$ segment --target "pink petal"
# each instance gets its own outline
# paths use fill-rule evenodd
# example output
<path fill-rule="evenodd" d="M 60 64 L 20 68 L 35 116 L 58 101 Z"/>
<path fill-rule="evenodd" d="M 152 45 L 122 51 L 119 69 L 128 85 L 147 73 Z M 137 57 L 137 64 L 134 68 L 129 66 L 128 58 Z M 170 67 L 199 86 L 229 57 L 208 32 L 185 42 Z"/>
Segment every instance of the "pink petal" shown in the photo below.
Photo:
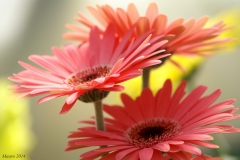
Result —
<path fill-rule="evenodd" d="M 155 111 L 155 106 L 153 94 L 151 90 L 147 88 L 148 89 L 144 89 L 142 92 L 141 96 L 146 98 L 148 100 L 146 101 L 145 99 L 141 99 L 140 103 L 138 104 L 141 106 L 142 110 L 145 119 L 152 119 L 150 118 L 154 117 Z M 145 106 L 149 106 L 148 108 Z"/>
<path fill-rule="evenodd" d="M 197 116 L 197 112 L 198 113 L 202 111 L 206 110 L 206 108 L 208 108 L 213 102 L 217 100 L 217 99 L 220 95 L 221 94 L 221 90 L 219 89 L 215 91 L 211 94 L 205 97 L 200 100 L 199 100 L 198 104 L 191 109 L 191 111 L 188 111 L 188 114 L 195 118 L 195 120 L 200 120 L 201 118 L 201 116 Z M 184 120 L 183 121 L 184 123 Z"/>
<path fill-rule="evenodd" d="M 133 3 L 130 3 L 128 6 L 128 7 L 127 11 L 131 22 L 133 24 L 136 22 L 139 17 L 139 15 L 138 11 L 136 7 Z"/>
<path fill-rule="evenodd" d="M 152 29 L 153 28 L 155 29 L 153 33 L 154 35 L 161 34 L 163 34 L 161 33 L 165 30 L 167 23 L 167 16 L 162 14 L 159 14 L 155 19 L 152 25 Z"/>
<path fill-rule="evenodd" d="M 116 48 L 113 54 L 111 59 L 111 63 L 109 64 L 112 64 L 117 61 L 118 57 L 119 59 L 119 55 L 121 55 L 124 51 L 125 49 L 128 45 L 127 41 L 128 43 L 129 39 L 133 32 L 134 28 L 134 26 L 130 28 L 127 33 L 123 36 L 121 41 Z"/>
<path fill-rule="evenodd" d="M 125 141 L 117 140 L 108 139 L 100 138 L 94 138 L 96 137 L 93 138 L 74 140 L 68 142 L 69 145 L 87 146 L 96 146 L 111 145 L 126 145 L 126 142 Z"/>
<path fill-rule="evenodd" d="M 142 121 L 144 119 L 140 111 L 139 110 L 137 105 L 133 99 L 129 96 L 125 94 L 121 94 L 121 98 L 124 105 L 128 113 L 134 113 L 136 114 L 131 114 L 131 116 L 135 122 Z"/>
<path fill-rule="evenodd" d="M 98 152 L 104 152 L 117 151 L 125 149 L 133 148 L 133 146 L 129 145 L 125 146 L 115 146 L 105 147 L 98 149 L 95 150 Z"/>
<path fill-rule="evenodd" d="M 200 149 L 192 145 L 186 144 L 181 144 L 180 147 L 182 150 L 193 154 L 196 155 L 201 155 L 202 154 Z"/>
<path fill-rule="evenodd" d="M 186 81 L 182 81 L 182 82 L 178 87 L 173 95 L 171 99 L 171 101 L 169 105 L 169 109 L 166 112 L 166 117 L 171 117 L 178 108 L 179 106 L 179 104 L 184 95 L 185 95 L 185 91 L 184 90 L 186 86 Z M 157 93 L 157 95 L 159 94 L 161 93 Z M 158 112 L 160 112 L 159 110 Z"/>
<path fill-rule="evenodd" d="M 78 11 L 79 18 L 75 19 L 81 22 L 87 26 L 91 28 L 91 27 L 95 25 L 90 21 L 82 14 L 79 12 Z"/>
<path fill-rule="evenodd" d="M 228 118 L 233 116 L 232 114 L 226 113 L 222 113 L 220 114 L 214 115 L 201 120 L 196 122 L 192 121 L 189 121 L 193 123 L 189 125 L 188 125 L 185 127 L 184 127 L 183 131 L 192 128 L 199 126 L 202 126 L 213 123 L 224 121 L 224 118 Z"/>
<path fill-rule="evenodd" d="M 160 50 L 158 49 L 162 46 L 164 45 L 169 41 L 165 40 L 162 40 L 162 41 L 152 44 L 146 49 L 143 51 L 143 55 L 146 55 L 144 56 L 148 55 L 148 54 L 153 52 L 154 51 L 158 50 L 160 51 L 160 53 L 166 50 Z M 166 55 L 162 55 L 160 56 L 164 56 Z"/>
<path fill-rule="evenodd" d="M 189 112 L 189 110 L 193 108 L 192 106 L 196 103 L 206 90 L 208 88 L 204 86 L 200 86 L 196 88 L 181 102 L 181 103 L 178 108 L 178 110 L 173 114 L 177 115 L 176 118 L 177 119 L 179 119 L 188 112 Z M 181 113 L 180 111 L 181 109 Z"/>
<path fill-rule="evenodd" d="M 27 82 L 31 83 L 31 85 L 35 84 L 39 85 L 54 86 L 63 86 L 55 82 L 51 82 L 51 81 L 39 78 L 34 76 L 36 78 L 34 79 L 33 77 L 32 79 L 33 75 L 30 77 L 27 77 L 21 76 L 18 74 L 14 74 L 15 77 L 25 82 Z"/>
<path fill-rule="evenodd" d="M 122 63 L 124 59 L 122 58 L 118 60 L 114 65 L 110 71 L 109 75 L 116 74 L 121 68 Z"/>
<path fill-rule="evenodd" d="M 124 111 L 122 107 L 119 107 L 115 106 L 114 108 L 106 105 L 104 105 L 104 111 L 112 116 L 118 121 L 122 124 L 126 126 L 129 126 L 135 124 L 135 123 L 129 116 L 129 114 Z"/>
<path fill-rule="evenodd" d="M 103 78 L 98 78 L 93 80 L 92 82 L 91 80 L 91 84 L 90 84 L 92 88 L 94 88 L 98 86 L 103 83 L 104 83 L 105 79 L 105 77 L 101 77 Z"/>
<path fill-rule="evenodd" d="M 76 46 L 69 44 L 64 46 L 64 51 L 66 52 L 61 51 L 60 49 L 56 47 L 52 47 L 52 51 L 54 54 L 63 65 L 64 66 L 65 66 L 69 73 L 74 73 L 79 70 L 78 69 L 76 63 L 77 65 L 76 54 L 77 56 L 77 51 Z"/>
<path fill-rule="evenodd" d="M 54 62 L 53 57 L 47 59 L 49 60 L 46 60 L 46 57 L 44 57 L 36 55 L 33 55 L 29 57 L 29 59 L 39 65 L 52 72 L 61 76 L 67 77 L 70 73 L 67 71 L 65 67 L 59 65 L 58 63 Z"/>
<path fill-rule="evenodd" d="M 156 4 L 157 3 L 151 2 L 153 3 L 150 3 L 146 12 L 146 16 L 149 20 L 150 24 L 152 24 L 155 18 L 158 14 L 158 8 Z"/>
<path fill-rule="evenodd" d="M 184 140 L 182 141 L 187 140 L 213 140 L 213 137 L 209 135 L 201 134 L 182 134 L 184 135 L 179 135 L 173 138 L 173 140 Z"/>
<path fill-rule="evenodd" d="M 113 87 L 109 88 L 105 88 L 102 90 L 111 91 L 123 91 L 124 89 L 124 87 L 119 85 L 114 85 Z"/>
<path fill-rule="evenodd" d="M 202 28 L 203 28 L 207 21 L 208 21 L 209 17 L 208 16 L 204 16 L 200 18 L 196 21 L 194 28 L 191 32 L 193 33 L 196 32 Z"/>
<path fill-rule="evenodd" d="M 167 140 L 169 141 L 164 141 L 164 143 L 171 144 L 176 144 L 174 145 L 182 144 L 185 142 L 183 141 L 175 141 Z"/>
<path fill-rule="evenodd" d="M 64 106 L 63 105 L 61 112 L 60 110 L 60 114 L 64 114 L 68 112 L 73 106 L 75 103 L 77 99 L 75 101 L 70 104 L 65 103 Z"/>
<path fill-rule="evenodd" d="M 68 32 L 62 35 L 64 36 L 61 36 L 65 39 L 79 40 L 86 41 L 88 40 L 88 34 L 87 36 L 86 32 L 82 33 L 76 33 Z"/>
<path fill-rule="evenodd" d="M 89 133 L 94 135 L 103 136 L 101 137 L 106 137 L 119 140 L 125 140 L 124 137 L 116 135 L 111 133 L 100 131 L 95 129 L 87 128 L 84 128 L 80 129 L 81 131 Z"/>
<path fill-rule="evenodd" d="M 105 155 L 107 156 L 102 157 L 101 160 L 113 160 L 117 159 L 115 158 L 118 153 L 120 152 L 118 151 L 114 151 L 116 152 L 110 152 L 112 153 Z"/>
<path fill-rule="evenodd" d="M 169 152 L 167 153 L 172 159 L 177 160 L 187 160 L 188 159 L 184 153 L 182 152 L 175 152 L 173 153 Z"/>
<path fill-rule="evenodd" d="M 149 34 L 153 31 L 149 30 L 151 31 L 148 31 L 142 35 L 138 38 L 131 44 L 130 45 L 124 53 L 123 56 L 126 60 L 124 61 L 124 65 L 125 65 L 131 61 L 131 60 L 136 58 L 136 56 L 138 57 L 143 55 L 143 52 L 140 51 L 144 50 L 147 46 L 151 45 L 149 44 L 149 40 L 151 39 L 151 34 Z"/>
<path fill-rule="evenodd" d="M 86 152 L 80 155 L 81 158 L 90 158 L 94 159 L 101 156 L 102 155 L 104 155 L 104 152 L 99 152 L 95 150 L 91 150 L 91 151 Z"/>
<path fill-rule="evenodd" d="M 45 78 L 51 81 L 56 81 L 54 82 L 62 83 L 62 79 L 50 74 L 35 67 L 23 62 L 19 61 L 18 63 L 26 69 L 32 72 L 33 73 Z"/>
<path fill-rule="evenodd" d="M 140 36 L 146 32 L 149 31 L 150 27 L 149 20 L 145 17 L 141 17 L 137 20 L 136 25 L 136 27 L 137 35 Z"/>
<path fill-rule="evenodd" d="M 219 148 L 219 146 L 208 142 L 200 141 L 190 141 L 188 142 L 196 145 L 199 145 L 204 147 L 213 148 Z"/>
<path fill-rule="evenodd" d="M 110 62 L 112 54 L 115 41 L 115 30 L 114 25 L 110 24 L 107 28 L 105 32 L 104 33 L 102 41 L 100 47 L 100 52 L 99 56 L 100 60 L 99 63 L 105 65 L 106 65 Z"/>
<path fill-rule="evenodd" d="M 116 9 L 117 15 L 119 18 L 119 23 L 123 26 L 121 28 L 123 33 L 126 33 L 128 31 L 128 27 L 129 29 L 131 25 L 129 21 L 128 16 L 124 9 L 120 8 L 118 8 Z"/>
<path fill-rule="evenodd" d="M 169 34 L 169 32 L 178 26 L 181 26 L 184 20 L 183 18 L 179 18 L 175 20 L 171 23 L 170 23 L 164 33 L 167 34 Z"/>
<path fill-rule="evenodd" d="M 125 81 L 136 77 L 141 75 L 142 73 L 142 71 L 138 70 L 130 70 L 132 71 L 128 70 L 126 71 L 121 72 L 121 76 L 115 78 L 115 77 L 111 79 L 110 80 L 110 81 L 114 81 L 116 83 L 120 83 Z"/>
<path fill-rule="evenodd" d="M 172 84 L 170 80 L 168 80 L 170 79 L 166 80 L 161 90 L 162 91 L 159 91 L 156 95 L 156 106 L 159 106 L 157 107 L 156 108 L 156 115 L 160 117 L 165 116 L 166 113 L 168 109 L 168 107 L 165 107 L 169 105 L 171 96 L 172 88 Z"/>
<path fill-rule="evenodd" d="M 154 151 L 153 148 L 149 147 L 151 148 L 144 148 L 140 150 L 139 155 L 140 159 L 143 160 L 150 160 L 152 158 L 153 152 Z"/>
<path fill-rule="evenodd" d="M 102 14 L 101 14 L 97 11 L 98 10 L 93 7 L 89 6 L 87 6 L 87 8 L 91 13 L 103 26 L 107 26 L 108 23 L 107 23 Z"/>
<path fill-rule="evenodd" d="M 170 145 L 170 150 L 167 152 L 179 152 L 181 149 L 179 145 Z"/>
<path fill-rule="evenodd" d="M 130 160 L 134 160 L 139 159 L 139 154 L 140 150 L 135 150 L 137 151 L 132 152 L 127 159 Z"/>
<path fill-rule="evenodd" d="M 93 27 L 90 32 L 89 39 L 89 46 L 91 46 L 90 49 L 90 54 L 93 55 L 98 55 L 94 58 L 97 60 L 99 60 L 100 57 L 98 56 L 100 51 L 100 36 L 99 29 L 97 27 Z"/>
<path fill-rule="evenodd" d="M 161 151 L 155 150 L 154 151 L 152 157 L 152 159 L 150 160 L 164 160 L 163 156 Z"/>
<path fill-rule="evenodd" d="M 162 63 L 161 62 L 160 60 L 150 60 L 146 61 L 143 61 L 131 67 L 131 69 L 139 69 L 144 68 L 158 64 Z"/>
<path fill-rule="evenodd" d="M 68 147 L 63 151 L 69 151 L 78 149 L 85 148 L 85 145 L 84 147 L 80 146 L 82 147 L 76 146 L 78 147 Z"/>
<path fill-rule="evenodd" d="M 131 154 L 130 153 L 135 151 L 139 149 L 137 148 L 129 148 L 131 149 L 127 149 L 118 153 L 116 156 L 116 160 L 122 160 L 127 154 Z"/>
<path fill-rule="evenodd" d="M 220 132 L 222 129 L 221 129 L 216 126 L 217 127 L 213 126 L 211 126 L 207 128 L 201 128 L 193 130 L 191 130 L 187 133 L 205 134 L 211 134 Z"/>
<path fill-rule="evenodd" d="M 101 89 L 106 88 L 110 88 L 114 86 L 116 84 L 113 82 L 106 82 L 106 83 L 99 85 L 98 88 L 103 88 Z"/>
<path fill-rule="evenodd" d="M 170 148 L 169 144 L 165 143 L 161 143 L 161 142 L 153 146 L 154 149 L 164 152 L 168 152 Z"/>
<path fill-rule="evenodd" d="M 66 101 L 68 105 L 71 104 L 77 100 L 77 98 L 80 98 L 78 97 L 84 93 L 78 92 L 76 92 L 71 94 L 67 97 Z"/>
<path fill-rule="evenodd" d="M 54 94 L 52 95 L 51 95 L 44 97 L 40 99 L 39 99 L 37 103 L 40 104 L 49 100 L 59 97 L 65 95 L 63 94 Z"/>

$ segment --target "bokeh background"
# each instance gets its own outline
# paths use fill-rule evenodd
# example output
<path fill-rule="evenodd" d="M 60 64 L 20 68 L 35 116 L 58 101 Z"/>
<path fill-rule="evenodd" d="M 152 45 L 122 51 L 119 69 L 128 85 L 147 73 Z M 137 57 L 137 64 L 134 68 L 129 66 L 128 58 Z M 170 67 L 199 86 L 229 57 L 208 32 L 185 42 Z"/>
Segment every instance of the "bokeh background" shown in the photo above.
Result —
<path fill-rule="evenodd" d="M 118 7 L 127 8 L 128 3 L 134 2 L 142 15 L 151 1 L 145 0 L 122 0 L 118 1 L 114 0 L 90 0 L 86 1 L 80 0 L 73 0 L 69 1 L 63 0 L 0 0 L 0 78 L 8 81 L 7 77 L 24 69 L 16 62 L 20 61 L 29 62 L 27 57 L 32 54 L 51 54 L 51 46 L 61 46 L 68 43 L 77 43 L 67 40 L 63 40 L 61 35 L 68 30 L 63 26 L 67 23 L 77 23 L 72 18 L 77 16 L 77 12 L 80 11 L 90 18 L 92 18 L 86 8 L 87 5 L 108 4 L 115 8 Z M 18 111 L 21 106 L 21 111 L 16 115 L 20 122 L 18 126 L 14 125 L 9 127 L 9 133 L 15 133 L 15 139 L 25 139 L 22 141 L 15 141 L 12 136 L 6 136 L 0 140 L 0 160 L 3 154 L 25 154 L 25 159 L 38 160 L 67 160 L 79 159 L 79 155 L 85 150 L 79 150 L 68 152 L 64 152 L 68 140 L 67 137 L 70 131 L 76 130 L 79 126 L 78 121 L 89 118 L 94 112 L 92 104 L 85 104 L 78 101 L 69 113 L 62 115 L 58 114 L 65 100 L 65 97 L 52 100 L 40 105 L 37 104 L 38 97 L 25 100 L 24 105 L 20 105 L 23 100 L 17 101 L 13 104 Z M 240 106 L 240 48 L 236 46 L 234 49 L 222 50 L 223 52 L 208 58 L 201 66 L 199 70 L 191 82 L 192 87 L 200 84 L 209 86 L 209 92 L 222 87 L 222 93 L 220 100 L 234 98 L 238 101 L 235 104 L 236 108 Z M 155 0 L 161 13 L 166 14 L 169 18 L 169 22 L 177 18 L 182 17 L 186 19 L 193 18 L 200 18 L 201 16 L 208 15 L 213 18 L 225 11 L 234 9 L 239 11 L 240 7 L 240 0 L 197 0 L 193 1 L 161 0 Z M 215 139 L 221 148 L 212 150 L 208 149 L 204 152 L 213 155 L 218 155 L 227 160 L 240 160 L 240 133 L 236 133 L 230 135 L 216 136 Z M 5 103 L 1 103 L 0 110 L 0 124 L 11 125 L 9 118 L 2 119 L 7 114 L 2 111 L 10 106 Z M 236 32 L 235 36 L 240 38 L 240 25 L 238 24 L 240 20 L 240 15 L 234 18 Z M 235 120 L 230 122 L 236 127 L 240 127 L 240 120 Z M 6 128 L 0 126 L 0 138 L 6 130 Z M 0 102 L 12 101 L 5 97 L 1 97 Z M 17 146 L 24 147 L 16 151 L 11 151 L 12 148 Z M 104 99 L 105 103 L 113 103 L 112 99 Z M 5 89 L 6 83 L 0 87 L 1 93 Z M 11 145 L 7 145 L 8 141 L 14 141 Z M 19 133 L 24 127 L 24 132 Z M 5 96 L 13 96 L 6 94 L 4 93 Z M 15 111 L 13 106 L 11 110 Z"/>

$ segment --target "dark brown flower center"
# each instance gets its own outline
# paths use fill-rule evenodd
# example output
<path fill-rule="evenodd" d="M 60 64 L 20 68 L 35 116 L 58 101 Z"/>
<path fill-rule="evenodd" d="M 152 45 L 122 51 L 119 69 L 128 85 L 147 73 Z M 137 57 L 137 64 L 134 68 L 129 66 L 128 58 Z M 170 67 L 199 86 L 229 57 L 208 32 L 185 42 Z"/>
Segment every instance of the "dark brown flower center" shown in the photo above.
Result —
<path fill-rule="evenodd" d="M 162 141 L 168 140 L 175 136 L 177 134 L 178 134 L 181 127 L 179 123 L 176 121 L 172 119 L 166 118 L 153 118 L 155 119 L 151 119 L 144 121 L 140 122 L 135 125 L 131 127 L 125 132 L 125 136 L 128 142 L 132 145 L 142 148 L 151 147 L 158 143 Z"/>
<path fill-rule="evenodd" d="M 155 137 L 161 134 L 165 131 L 165 128 L 160 126 L 149 126 L 151 127 L 147 127 L 139 131 L 138 134 L 139 136 L 146 140 L 150 138 Z"/>
<path fill-rule="evenodd" d="M 81 84 L 85 84 L 92 81 L 93 80 L 97 78 L 106 77 L 108 74 L 111 68 L 109 67 L 103 66 L 105 67 L 100 66 L 99 67 L 95 67 L 87 69 L 86 69 L 75 74 L 70 75 L 65 81 L 68 85 L 73 86 L 77 86 Z"/>

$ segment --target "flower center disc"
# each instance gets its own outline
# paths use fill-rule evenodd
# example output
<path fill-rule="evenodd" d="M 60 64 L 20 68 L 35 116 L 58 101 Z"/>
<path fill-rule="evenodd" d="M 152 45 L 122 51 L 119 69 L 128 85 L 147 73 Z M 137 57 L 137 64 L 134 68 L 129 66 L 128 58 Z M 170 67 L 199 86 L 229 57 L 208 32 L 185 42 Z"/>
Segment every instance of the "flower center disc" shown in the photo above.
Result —
<path fill-rule="evenodd" d="M 100 66 L 99 67 L 95 67 L 87 69 L 84 70 L 75 74 L 70 75 L 65 81 L 68 85 L 73 86 L 77 86 L 83 84 L 85 84 L 92 81 L 93 80 L 99 78 L 106 77 L 110 71 L 111 68 L 109 67 L 103 66 L 105 67 Z"/>
<path fill-rule="evenodd" d="M 168 118 L 153 118 L 155 119 L 151 119 L 144 121 L 140 122 L 131 127 L 125 132 L 125 136 L 127 140 L 130 144 L 138 147 L 143 148 L 151 147 L 160 142 L 163 141 L 167 140 L 178 134 L 181 127 L 179 123 L 176 121 L 172 119 Z"/>
<path fill-rule="evenodd" d="M 79 97 L 78 98 L 79 100 L 87 103 L 90 102 L 95 102 L 101 100 L 107 96 L 109 92 L 109 91 L 100 90 L 95 88 L 91 87 L 91 81 L 95 79 L 100 78 L 106 77 L 109 73 L 111 69 L 110 67 L 105 67 L 107 66 L 101 67 L 103 66 L 99 66 L 97 67 L 93 67 L 79 72 L 71 75 L 65 80 L 65 83 L 71 87 L 72 87 L 77 90 L 80 89 L 86 89 L 86 92 Z"/>

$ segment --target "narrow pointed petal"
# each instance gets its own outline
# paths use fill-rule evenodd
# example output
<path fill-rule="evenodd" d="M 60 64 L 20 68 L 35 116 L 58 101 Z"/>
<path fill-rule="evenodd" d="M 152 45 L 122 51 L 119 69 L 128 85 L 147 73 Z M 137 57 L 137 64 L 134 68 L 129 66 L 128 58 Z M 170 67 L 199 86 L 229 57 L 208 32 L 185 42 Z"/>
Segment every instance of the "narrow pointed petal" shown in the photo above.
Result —
<path fill-rule="evenodd" d="M 77 99 L 70 104 L 65 103 L 63 106 L 61 112 L 60 110 L 60 114 L 64 114 L 68 112 L 73 106 L 75 103 Z"/>

